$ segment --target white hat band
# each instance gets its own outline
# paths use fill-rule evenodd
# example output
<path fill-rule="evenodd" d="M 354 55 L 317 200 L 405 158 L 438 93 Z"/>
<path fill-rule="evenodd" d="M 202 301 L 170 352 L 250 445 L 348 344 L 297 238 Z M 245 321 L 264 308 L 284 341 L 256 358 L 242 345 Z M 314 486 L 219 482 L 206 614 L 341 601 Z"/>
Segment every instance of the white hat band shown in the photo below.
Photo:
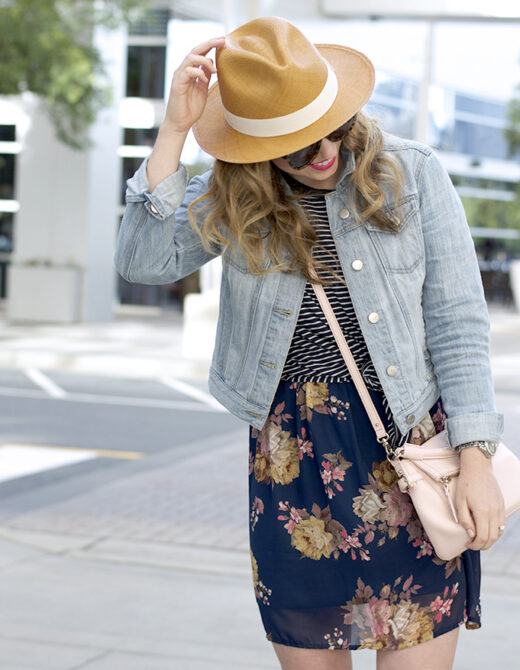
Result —
<path fill-rule="evenodd" d="M 303 108 L 283 116 L 265 119 L 254 119 L 237 116 L 230 112 L 224 107 L 224 115 L 227 122 L 235 131 L 254 137 L 273 137 L 285 135 L 304 129 L 319 119 L 332 107 L 338 92 L 338 82 L 334 72 L 327 62 L 328 77 L 322 90 L 316 98 Z"/>

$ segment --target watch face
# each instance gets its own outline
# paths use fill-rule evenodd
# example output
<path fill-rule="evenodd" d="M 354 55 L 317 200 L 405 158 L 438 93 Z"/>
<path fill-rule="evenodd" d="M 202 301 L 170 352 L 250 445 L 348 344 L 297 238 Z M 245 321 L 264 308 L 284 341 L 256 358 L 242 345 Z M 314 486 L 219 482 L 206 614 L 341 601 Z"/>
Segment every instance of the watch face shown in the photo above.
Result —
<path fill-rule="evenodd" d="M 488 442 L 487 445 L 489 452 L 493 455 L 496 453 L 497 449 L 497 443 L 492 442 Z"/>

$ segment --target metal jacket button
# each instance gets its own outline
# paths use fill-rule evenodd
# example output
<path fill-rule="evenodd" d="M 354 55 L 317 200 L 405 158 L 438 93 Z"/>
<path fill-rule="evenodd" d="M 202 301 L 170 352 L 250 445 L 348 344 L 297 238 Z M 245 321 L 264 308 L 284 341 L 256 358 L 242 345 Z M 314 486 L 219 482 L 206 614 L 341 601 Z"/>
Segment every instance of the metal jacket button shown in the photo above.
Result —
<path fill-rule="evenodd" d="M 151 203 L 150 208 L 152 212 L 152 213 L 157 214 L 158 214 L 158 211 L 156 207 L 152 204 Z"/>
<path fill-rule="evenodd" d="M 415 415 L 413 414 L 411 414 L 406 417 L 406 423 L 408 424 L 412 424 L 415 420 Z"/>
<path fill-rule="evenodd" d="M 345 220 L 345 219 L 349 218 L 350 214 L 349 210 L 346 208 L 344 208 L 340 210 L 339 214 L 340 218 Z"/>
<path fill-rule="evenodd" d="M 357 259 L 352 262 L 352 268 L 357 271 L 361 270 L 363 266 L 363 262 L 361 260 Z"/>
<path fill-rule="evenodd" d="M 394 365 L 390 365 L 387 369 L 387 374 L 390 376 L 395 376 L 398 372 L 398 368 L 395 366 Z"/>
<path fill-rule="evenodd" d="M 379 316 L 377 312 L 373 312 L 368 315 L 368 319 L 371 323 L 375 323 L 378 322 L 379 318 Z"/>

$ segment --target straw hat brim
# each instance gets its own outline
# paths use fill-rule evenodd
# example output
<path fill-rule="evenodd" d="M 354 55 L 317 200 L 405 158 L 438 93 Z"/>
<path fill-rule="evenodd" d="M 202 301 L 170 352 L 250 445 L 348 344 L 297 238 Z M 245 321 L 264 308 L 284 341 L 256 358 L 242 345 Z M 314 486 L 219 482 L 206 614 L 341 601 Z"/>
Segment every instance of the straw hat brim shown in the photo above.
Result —
<path fill-rule="evenodd" d="M 248 163 L 264 161 L 287 155 L 323 138 L 344 123 L 361 109 L 371 96 L 375 81 L 375 75 L 372 63 L 364 54 L 351 48 L 339 45 L 323 45 L 317 44 L 316 47 L 322 56 L 331 66 L 337 76 L 338 84 L 338 93 L 332 106 L 321 118 L 303 129 L 293 133 L 276 137 L 258 138 L 243 134 L 233 129 L 225 120 L 218 82 L 210 87 L 204 112 L 193 128 L 194 135 L 201 148 L 213 157 L 232 163 Z"/>

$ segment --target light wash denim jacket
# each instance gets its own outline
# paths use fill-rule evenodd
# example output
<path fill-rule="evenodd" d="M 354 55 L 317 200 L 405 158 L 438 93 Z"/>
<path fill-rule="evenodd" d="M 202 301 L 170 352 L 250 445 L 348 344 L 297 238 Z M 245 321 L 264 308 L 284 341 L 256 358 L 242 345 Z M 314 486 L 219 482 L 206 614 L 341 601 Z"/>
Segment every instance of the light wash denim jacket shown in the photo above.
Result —
<path fill-rule="evenodd" d="M 400 160 L 404 176 L 404 189 L 396 212 L 388 192 L 388 206 L 399 220 L 399 233 L 383 232 L 372 223 L 358 219 L 350 211 L 347 195 L 347 177 L 355 168 L 354 155 L 343 148 L 344 166 L 335 191 L 326 195 L 327 211 L 341 264 L 364 338 L 397 424 L 403 434 L 423 418 L 440 394 L 447 414 L 446 429 L 451 447 L 472 440 L 499 440 L 503 429 L 503 414 L 496 412 L 489 356 L 489 320 L 474 246 L 460 199 L 438 157 L 427 145 L 386 134 L 384 149 Z M 217 333 L 209 379 L 210 392 L 231 412 L 259 430 L 265 422 L 280 379 L 300 309 L 305 283 L 303 275 L 275 272 L 257 278 L 247 273 L 244 256 L 236 250 L 224 252 Z M 119 232 L 115 260 L 117 270 L 127 281 L 148 284 L 171 283 L 189 274 L 213 258 L 189 223 L 186 207 L 206 190 L 210 172 L 193 178 L 187 186 L 187 173 L 183 165 L 149 192 L 145 160 L 127 184 L 127 205 Z"/>

